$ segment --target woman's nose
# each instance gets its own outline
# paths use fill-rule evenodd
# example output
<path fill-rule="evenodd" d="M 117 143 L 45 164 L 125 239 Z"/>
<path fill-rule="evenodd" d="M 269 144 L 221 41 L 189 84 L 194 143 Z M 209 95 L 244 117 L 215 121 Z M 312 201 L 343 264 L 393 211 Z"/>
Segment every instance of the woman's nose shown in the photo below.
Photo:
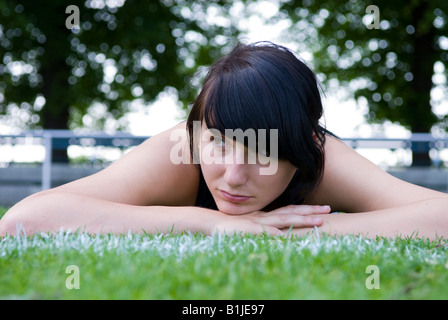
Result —
<path fill-rule="evenodd" d="M 233 148 L 233 154 L 229 156 L 226 156 L 225 169 L 224 179 L 229 186 L 238 186 L 243 185 L 247 182 L 248 178 L 248 165 L 245 161 L 245 152 L 244 147 L 240 147 L 236 146 L 238 147 Z"/>
<path fill-rule="evenodd" d="M 248 177 L 246 168 L 246 164 L 227 164 L 224 176 L 224 179 L 227 184 L 232 187 L 233 187 L 241 186 L 247 183 Z"/>

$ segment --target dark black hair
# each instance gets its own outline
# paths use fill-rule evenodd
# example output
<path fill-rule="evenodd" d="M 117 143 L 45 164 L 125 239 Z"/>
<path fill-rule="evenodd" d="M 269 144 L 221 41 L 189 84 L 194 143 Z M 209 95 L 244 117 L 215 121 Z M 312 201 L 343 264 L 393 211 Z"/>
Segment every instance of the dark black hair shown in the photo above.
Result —
<path fill-rule="evenodd" d="M 231 53 L 219 60 L 210 67 L 201 91 L 197 98 L 193 103 L 187 122 L 191 153 L 196 154 L 198 150 L 193 150 L 193 121 L 205 121 L 207 127 L 216 129 L 223 133 L 228 129 L 254 129 L 256 133 L 260 129 L 278 129 L 278 158 L 288 160 L 298 169 L 285 191 L 271 205 L 269 209 L 286 205 L 302 203 L 306 195 L 318 185 L 322 178 L 324 166 L 324 148 L 326 131 L 319 123 L 323 110 L 318 82 L 314 73 L 291 51 L 285 47 L 268 42 L 259 42 L 250 45 L 238 44 Z"/>

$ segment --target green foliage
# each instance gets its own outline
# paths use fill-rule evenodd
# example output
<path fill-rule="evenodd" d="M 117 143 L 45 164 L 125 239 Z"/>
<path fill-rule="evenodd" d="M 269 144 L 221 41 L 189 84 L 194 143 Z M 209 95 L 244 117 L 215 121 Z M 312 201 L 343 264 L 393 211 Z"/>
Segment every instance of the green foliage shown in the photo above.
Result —
<path fill-rule="evenodd" d="M 70 30 L 64 25 L 69 16 L 66 12 L 67 2 L 50 0 L 32 1 L 5 0 L 0 2 L 0 114 L 14 113 L 14 108 L 28 111 L 29 117 L 25 127 L 67 128 L 68 122 L 82 126 L 82 117 L 91 105 L 96 102 L 106 105 L 108 114 L 117 119 L 128 111 L 130 101 L 137 99 L 148 102 L 153 101 L 157 95 L 168 87 L 174 88 L 185 107 L 192 101 L 198 90 L 190 81 L 199 66 L 208 64 L 218 56 L 222 48 L 232 43 L 229 39 L 234 37 L 236 30 L 232 26 L 225 28 L 202 21 L 207 6 L 207 2 L 192 0 L 166 1 L 162 0 L 126 0 L 122 6 L 110 7 L 103 1 L 72 0 L 69 4 L 78 6 L 80 13 L 80 30 Z M 107 76 L 104 71 L 115 67 L 115 73 Z M 21 74 L 13 71 L 20 65 L 25 68 Z M 185 9 L 193 10 L 194 14 L 186 15 Z"/>
<path fill-rule="evenodd" d="M 448 114 L 438 119 L 430 108 L 430 91 L 433 86 L 434 63 L 439 60 L 448 70 L 448 48 L 440 43 L 442 39 L 447 40 L 448 3 L 444 0 L 401 0 L 393 1 L 383 0 L 377 1 L 365 0 L 361 1 L 343 0 L 326 1 L 302 0 L 284 1 L 282 9 L 293 22 L 290 31 L 290 40 L 302 44 L 302 50 L 312 50 L 314 67 L 328 85 L 331 79 L 338 79 L 340 84 L 353 92 L 356 99 L 362 98 L 368 104 L 370 111 L 367 116 L 371 122 L 383 122 L 387 120 L 399 123 L 416 132 L 429 132 L 433 124 L 439 124 L 444 130 L 448 123 Z M 370 5 L 377 6 L 380 16 L 379 29 L 367 29 L 370 22 L 366 9 Z"/>
<path fill-rule="evenodd" d="M 373 240 L 355 236 L 333 237 L 311 235 L 300 238 L 292 238 L 256 236 L 218 236 L 208 237 L 200 234 L 165 235 L 106 235 L 98 236 L 60 232 L 54 235 L 44 234 L 27 237 L 5 237 L 0 240 L 0 276 L 0 299 L 242 299 L 448 299 L 446 288 L 448 277 L 446 261 L 448 246 L 447 240 L 430 241 L 416 238 L 377 239 Z M 79 268 L 79 289 L 70 290 L 66 287 L 67 267 L 73 265 Z M 376 265 L 379 271 L 379 289 L 367 289 L 366 282 L 371 274 L 366 272 L 367 266 Z"/>
<path fill-rule="evenodd" d="M 148 102 L 153 101 L 165 88 L 174 88 L 184 107 L 195 98 L 200 85 L 194 75 L 200 66 L 208 65 L 234 44 L 239 34 L 238 21 L 229 14 L 232 1 L 172 0 L 126 0 L 121 7 L 109 7 L 102 1 L 73 0 L 69 3 L 80 8 L 81 31 L 70 31 L 65 26 L 67 3 L 59 1 L 5 0 L 0 3 L 0 115 L 17 114 L 17 109 L 28 112 L 25 127 L 66 128 L 68 123 L 81 127 L 83 117 L 95 101 L 105 105 L 108 117 L 118 119 L 129 110 L 130 101 L 137 99 Z M 447 27 L 448 5 L 445 0 L 354 1 L 350 0 L 317 1 L 313 0 L 279 0 L 280 12 L 265 21 L 274 25 L 277 19 L 291 20 L 291 26 L 284 40 L 296 43 L 301 51 L 310 51 L 313 55 L 314 68 L 329 88 L 332 79 L 337 79 L 340 85 L 352 91 L 355 98 L 365 102 L 370 108 L 366 115 L 369 121 L 381 123 L 387 120 L 397 122 L 416 132 L 428 132 L 434 124 L 445 130 L 448 125 L 448 115 L 435 115 L 432 111 L 430 91 L 433 86 L 434 64 L 439 61 L 448 71 Z M 380 29 L 368 29 L 369 17 L 365 9 L 370 5 L 378 6 L 380 16 Z M 210 11 L 217 11 L 228 23 L 212 22 L 206 18 Z M 105 77 L 105 69 L 116 68 L 116 73 Z M 256 0 L 241 0 L 248 9 Z M 101 129 L 105 120 L 100 118 L 97 128 Z M 20 64 L 24 69 L 24 73 L 16 74 Z M 447 90 L 446 81 L 443 90 Z"/>

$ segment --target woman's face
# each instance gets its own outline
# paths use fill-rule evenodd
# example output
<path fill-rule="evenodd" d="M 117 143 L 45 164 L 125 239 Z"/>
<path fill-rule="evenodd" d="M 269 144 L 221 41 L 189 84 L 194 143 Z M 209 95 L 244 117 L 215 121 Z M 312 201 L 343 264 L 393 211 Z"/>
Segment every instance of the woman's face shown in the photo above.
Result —
<path fill-rule="evenodd" d="M 201 168 L 206 183 L 217 205 L 219 211 L 229 214 L 239 215 L 261 210 L 277 198 L 287 187 L 296 172 L 296 168 L 288 161 L 284 160 L 278 160 L 277 169 L 274 174 L 264 175 L 260 174 L 260 169 L 267 166 L 266 159 L 267 155 L 260 154 L 256 154 L 239 142 L 227 139 L 225 139 L 203 126 L 202 128 L 201 141 L 199 148 L 201 159 Z M 249 159 L 256 159 L 256 161 L 249 161 Z"/>

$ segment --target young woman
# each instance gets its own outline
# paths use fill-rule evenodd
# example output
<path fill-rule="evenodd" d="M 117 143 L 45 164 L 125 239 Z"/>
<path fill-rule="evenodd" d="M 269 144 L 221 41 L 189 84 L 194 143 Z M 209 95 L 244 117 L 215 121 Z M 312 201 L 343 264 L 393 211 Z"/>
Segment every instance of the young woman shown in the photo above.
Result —
<path fill-rule="evenodd" d="M 394 178 L 361 156 L 323 128 L 319 122 L 323 113 L 318 84 L 312 71 L 288 49 L 271 43 L 257 43 L 250 45 L 240 45 L 210 68 L 202 89 L 193 105 L 187 121 L 151 138 L 99 173 L 28 197 L 10 209 L 0 222 L 0 235 L 15 234 L 19 225 L 28 234 L 39 232 L 56 232 L 62 228 L 93 233 L 162 232 L 245 233 L 292 234 L 302 235 L 317 227 L 323 232 L 331 234 L 359 234 L 370 237 L 383 236 L 416 236 L 434 238 L 448 235 L 448 195 L 410 184 Z M 346 213 L 328 214 L 339 210 Z"/>

